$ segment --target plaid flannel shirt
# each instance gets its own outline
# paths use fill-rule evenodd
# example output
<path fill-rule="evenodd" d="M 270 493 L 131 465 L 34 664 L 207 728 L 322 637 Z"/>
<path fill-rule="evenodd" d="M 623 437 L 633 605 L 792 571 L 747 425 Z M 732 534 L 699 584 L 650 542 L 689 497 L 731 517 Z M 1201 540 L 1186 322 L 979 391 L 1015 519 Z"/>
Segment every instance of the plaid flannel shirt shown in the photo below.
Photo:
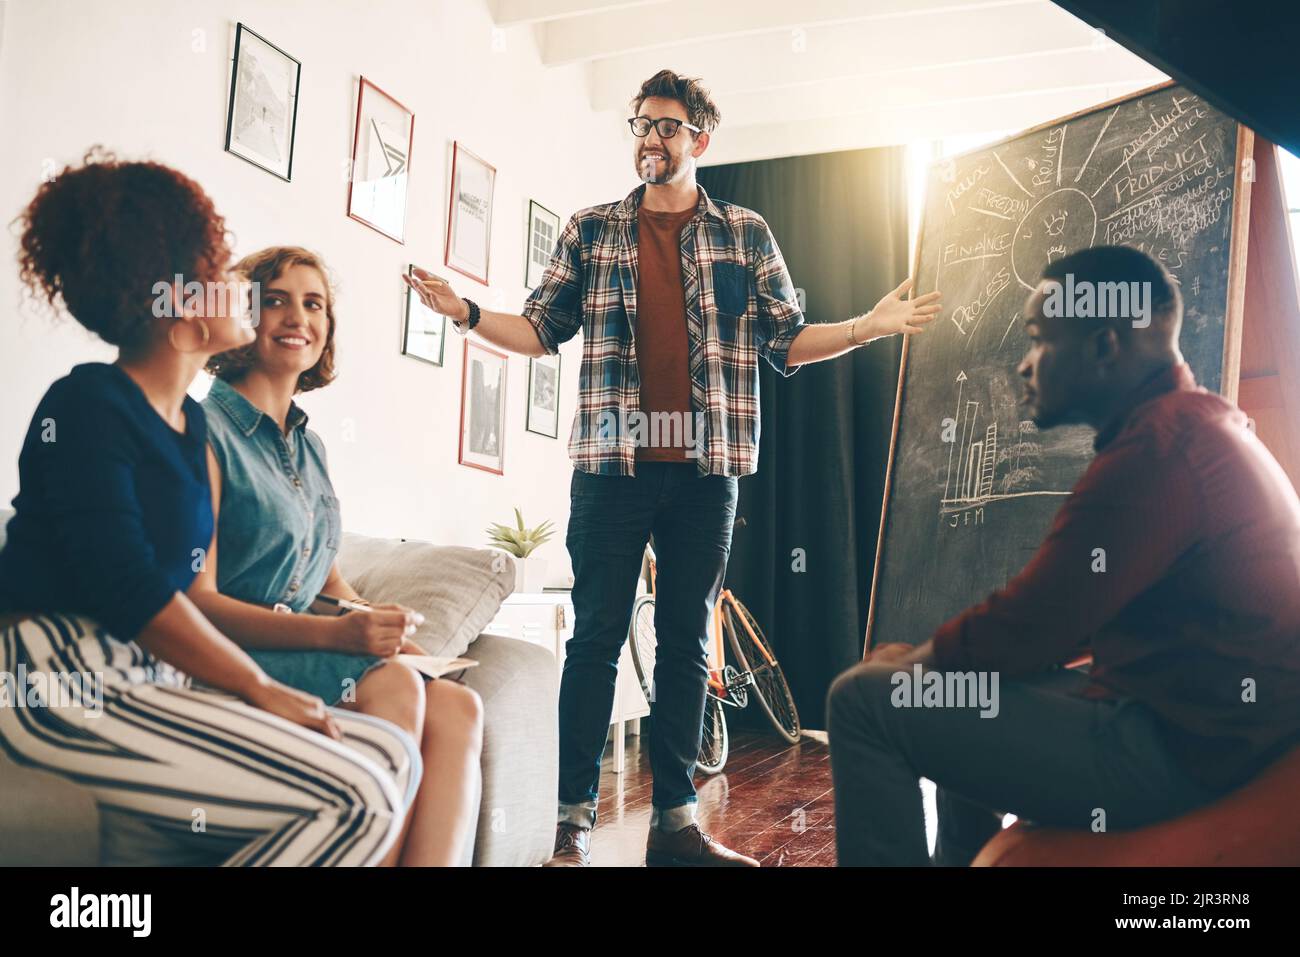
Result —
<path fill-rule="evenodd" d="M 805 323 L 789 273 L 773 235 L 761 215 L 742 207 L 711 200 L 701 186 L 695 214 L 681 231 L 681 251 L 692 409 L 701 434 L 696 436 L 699 470 L 702 475 L 742 476 L 756 471 L 760 436 L 758 356 L 762 355 L 780 374 L 789 376 L 798 368 L 787 366 L 788 350 Z M 642 184 L 622 201 L 583 209 L 569 218 L 542 279 L 522 309 L 549 354 L 582 329 L 584 340 L 577 407 L 568 450 L 577 470 L 599 474 L 634 475 L 637 434 L 629 425 L 639 413 L 640 381 L 635 346 L 638 230 L 637 211 L 646 187 Z"/>

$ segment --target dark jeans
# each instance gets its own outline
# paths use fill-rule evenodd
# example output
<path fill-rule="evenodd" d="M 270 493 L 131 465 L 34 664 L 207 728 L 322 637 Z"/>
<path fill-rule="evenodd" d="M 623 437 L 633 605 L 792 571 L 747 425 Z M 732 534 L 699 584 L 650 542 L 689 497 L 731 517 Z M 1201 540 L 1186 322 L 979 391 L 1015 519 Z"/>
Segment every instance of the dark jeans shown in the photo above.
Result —
<path fill-rule="evenodd" d="M 693 776 L 700 744 L 707 677 L 707 621 L 724 579 L 737 500 L 736 478 L 698 475 L 696 463 L 638 462 L 635 476 L 604 476 L 575 471 L 571 486 L 571 509 L 567 538 L 575 578 L 573 592 L 575 627 L 567 646 L 559 699 L 560 757 L 559 820 L 588 827 L 594 825 L 601 759 L 612 713 L 620 649 L 627 638 L 644 548 L 653 533 L 658 565 L 655 612 L 657 647 L 648 749 L 653 776 L 652 802 L 666 829 L 690 823 L 696 798 Z"/>
<path fill-rule="evenodd" d="M 1027 679 L 999 681 L 997 715 L 983 718 L 977 707 L 896 707 L 893 696 L 897 666 L 866 662 L 841 674 L 832 685 L 828 706 L 838 861 L 840 865 L 967 865 L 1001 826 L 996 812 L 1009 812 L 1032 823 L 1084 830 L 1125 830 L 1177 816 L 1218 796 L 1190 778 L 1169 754 L 1157 716 L 1135 699 L 1093 700 L 1076 696 L 1088 680 L 1085 675 L 1063 669 Z M 938 785 L 939 828 L 934 861 L 928 855 L 919 780 L 923 776 Z"/>

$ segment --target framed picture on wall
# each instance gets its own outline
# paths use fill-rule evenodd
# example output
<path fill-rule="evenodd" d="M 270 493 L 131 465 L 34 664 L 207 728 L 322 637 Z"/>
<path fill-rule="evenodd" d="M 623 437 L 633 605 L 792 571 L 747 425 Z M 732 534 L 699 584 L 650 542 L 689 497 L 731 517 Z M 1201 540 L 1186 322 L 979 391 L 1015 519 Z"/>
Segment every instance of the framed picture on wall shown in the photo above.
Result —
<path fill-rule="evenodd" d="M 352 158 L 347 215 L 400 243 L 404 243 L 404 236 L 413 132 L 414 114 L 399 102 L 362 76 L 359 81 L 358 104 Z"/>
<path fill-rule="evenodd" d="M 499 474 L 504 474 L 505 397 L 507 374 L 507 355 L 466 339 L 465 343 L 462 385 L 459 460 L 460 464 Z"/>
<path fill-rule="evenodd" d="M 484 284 L 488 284 L 493 195 L 496 169 L 454 141 L 453 147 L 451 189 L 448 207 L 448 224 L 444 265 Z"/>
<path fill-rule="evenodd" d="M 300 62 L 241 23 L 236 28 L 225 141 L 227 151 L 287 181 L 291 180 L 301 66 Z"/>
<path fill-rule="evenodd" d="M 404 285 L 406 295 L 402 347 L 402 354 L 439 366 L 444 365 L 444 355 L 447 318 L 427 307 L 409 285 Z M 414 278 L 415 264 L 409 264 L 408 275 Z"/>
<path fill-rule="evenodd" d="M 528 431 L 558 439 L 561 356 L 557 354 L 530 358 L 528 384 L 528 401 L 526 427 Z"/>
<path fill-rule="evenodd" d="M 535 288 L 540 281 L 557 243 L 560 224 L 559 216 L 535 201 L 530 200 L 525 285 L 530 289 Z"/>

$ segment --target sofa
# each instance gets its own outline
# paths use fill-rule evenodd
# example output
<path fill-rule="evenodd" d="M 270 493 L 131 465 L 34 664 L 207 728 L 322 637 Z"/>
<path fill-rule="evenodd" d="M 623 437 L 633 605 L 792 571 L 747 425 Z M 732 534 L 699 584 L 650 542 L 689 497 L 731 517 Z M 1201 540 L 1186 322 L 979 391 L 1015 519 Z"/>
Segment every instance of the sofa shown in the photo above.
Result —
<path fill-rule="evenodd" d="M 401 602 L 423 613 L 427 619 L 414 639 L 432 655 L 463 655 L 480 663 L 466 672 L 464 682 L 481 696 L 484 706 L 481 801 L 476 835 L 463 863 L 479 866 L 534 866 L 550 857 L 554 840 L 558 755 L 556 663 L 550 650 L 485 630 L 515 583 L 516 569 L 499 551 L 344 535 L 339 560 L 345 577 L 372 602 Z M 195 851 L 114 811 L 101 812 L 89 791 L 58 775 L 15 764 L 0 749 L 0 866 L 174 865 L 219 863 L 219 859 L 195 857 Z M 0 549 L 11 513 L 0 509 Z"/>

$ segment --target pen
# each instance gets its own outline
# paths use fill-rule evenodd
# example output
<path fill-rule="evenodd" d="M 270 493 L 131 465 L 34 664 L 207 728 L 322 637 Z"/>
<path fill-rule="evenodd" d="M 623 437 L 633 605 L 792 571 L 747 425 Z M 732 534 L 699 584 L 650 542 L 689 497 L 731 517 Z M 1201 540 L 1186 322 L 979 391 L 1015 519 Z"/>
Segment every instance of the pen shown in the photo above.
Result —
<path fill-rule="evenodd" d="M 371 611 L 369 605 L 346 599 L 338 598 L 323 594 L 319 594 L 316 599 L 339 608 L 348 611 Z"/>

